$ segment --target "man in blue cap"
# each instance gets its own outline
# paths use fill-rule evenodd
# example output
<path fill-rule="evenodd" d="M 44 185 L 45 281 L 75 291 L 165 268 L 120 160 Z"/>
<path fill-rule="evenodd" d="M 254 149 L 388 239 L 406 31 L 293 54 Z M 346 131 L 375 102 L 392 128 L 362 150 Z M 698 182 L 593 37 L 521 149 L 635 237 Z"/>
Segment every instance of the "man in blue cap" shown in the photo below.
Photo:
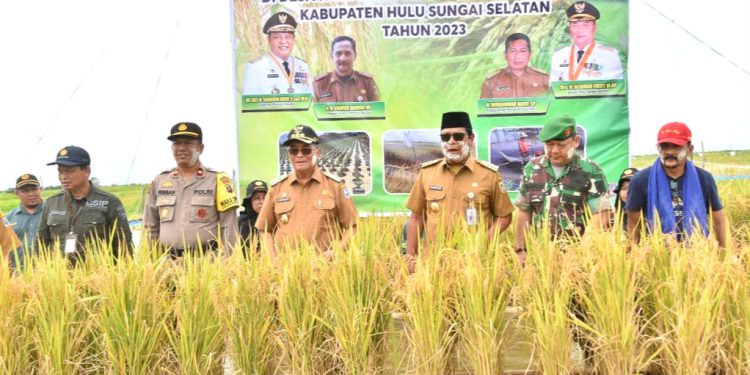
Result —
<path fill-rule="evenodd" d="M 66 146 L 59 151 L 55 160 L 47 165 L 57 165 L 58 174 L 62 190 L 49 198 L 44 207 L 38 233 L 38 244 L 46 249 L 59 249 L 72 258 L 84 258 L 87 240 L 91 243 L 98 241 L 108 242 L 112 238 L 112 252 L 116 258 L 132 249 L 132 236 L 124 207 L 118 197 L 95 186 L 90 180 L 91 170 L 89 153 L 82 148 L 75 146 Z"/>

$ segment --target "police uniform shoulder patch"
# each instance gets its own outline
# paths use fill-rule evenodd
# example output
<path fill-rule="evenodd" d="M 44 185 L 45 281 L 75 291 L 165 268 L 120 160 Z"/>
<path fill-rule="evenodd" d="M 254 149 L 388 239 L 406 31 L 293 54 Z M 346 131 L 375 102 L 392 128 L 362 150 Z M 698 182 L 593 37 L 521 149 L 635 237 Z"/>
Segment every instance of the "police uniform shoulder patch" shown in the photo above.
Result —
<path fill-rule="evenodd" d="M 436 159 L 422 163 L 421 166 L 423 168 L 429 167 L 438 163 L 442 161 L 444 159 L 440 158 L 438 159 Z"/>
<path fill-rule="evenodd" d="M 289 176 L 288 174 L 284 174 L 284 175 L 279 176 L 274 179 L 270 181 L 270 185 L 273 186 L 274 186 L 283 181 Z"/>
<path fill-rule="evenodd" d="M 317 81 L 322 80 L 328 77 L 333 73 L 331 72 L 327 73 L 325 73 L 317 76 L 317 77 L 314 78 L 314 81 Z"/>
<path fill-rule="evenodd" d="M 334 174 L 332 174 L 326 171 L 321 172 L 327 177 L 337 182 L 341 182 L 343 181 L 342 178 Z"/>
<path fill-rule="evenodd" d="M 482 160 L 476 159 L 476 162 L 480 165 L 484 166 L 484 167 L 496 172 L 499 170 L 499 166 L 493 164 L 489 162 Z"/>

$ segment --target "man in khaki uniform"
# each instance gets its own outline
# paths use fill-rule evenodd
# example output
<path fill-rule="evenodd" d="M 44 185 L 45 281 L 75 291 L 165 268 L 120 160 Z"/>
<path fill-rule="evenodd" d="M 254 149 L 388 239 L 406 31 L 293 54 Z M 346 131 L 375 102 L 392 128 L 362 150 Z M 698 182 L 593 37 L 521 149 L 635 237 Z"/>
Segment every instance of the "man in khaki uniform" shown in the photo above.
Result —
<path fill-rule="evenodd" d="M 508 66 L 493 73 L 487 77 L 482 86 L 480 99 L 526 97 L 536 97 L 548 95 L 550 91 L 549 76 L 545 73 L 528 66 L 532 55 L 530 39 L 524 33 L 513 33 L 505 41 L 505 56 Z"/>
<path fill-rule="evenodd" d="M 335 70 L 314 78 L 314 94 L 316 102 L 367 102 L 378 101 L 379 96 L 377 86 L 371 74 L 353 70 L 353 66 L 356 59 L 356 42 L 348 36 L 338 36 L 332 42 L 332 57 Z"/>
<path fill-rule="evenodd" d="M 271 186 L 256 222 L 256 227 L 260 232 L 263 243 L 274 261 L 280 247 L 287 245 L 293 248 L 302 240 L 311 242 L 328 258 L 333 257 L 333 242 L 338 241 L 340 247 L 344 248 L 356 229 L 357 212 L 342 179 L 335 175 L 324 172 L 315 165 L 320 156 L 319 139 L 313 129 L 305 125 L 298 125 L 289 132 L 288 138 L 284 143 L 294 170 L 291 174 L 280 176 L 271 182 Z"/>
<path fill-rule="evenodd" d="M 471 154 L 475 139 L 468 114 L 464 112 L 449 112 L 443 114 L 441 129 L 441 146 L 444 158 L 424 163 L 410 194 L 406 206 L 411 212 L 407 234 L 407 256 L 411 261 L 417 253 L 418 237 L 426 223 L 426 245 L 434 240 L 438 231 L 442 229 L 450 233 L 458 221 L 464 221 L 470 226 L 484 225 L 490 238 L 504 231 L 511 223 L 513 207 L 507 193 L 497 166 L 484 161 L 475 159 Z M 445 227 L 440 227 L 441 220 L 444 220 Z"/>
<path fill-rule="evenodd" d="M 224 172 L 219 172 L 202 165 L 199 158 L 204 148 L 201 129 L 196 123 L 184 122 L 173 126 L 167 139 L 172 141 L 172 151 L 177 164 L 176 168 L 162 172 L 152 182 L 144 212 L 144 233 L 150 240 L 156 240 L 168 249 L 173 256 L 181 256 L 185 251 L 204 250 L 213 250 L 222 245 L 225 252 L 230 252 L 238 240 L 237 231 L 238 225 L 236 211 L 238 204 L 232 181 Z"/>

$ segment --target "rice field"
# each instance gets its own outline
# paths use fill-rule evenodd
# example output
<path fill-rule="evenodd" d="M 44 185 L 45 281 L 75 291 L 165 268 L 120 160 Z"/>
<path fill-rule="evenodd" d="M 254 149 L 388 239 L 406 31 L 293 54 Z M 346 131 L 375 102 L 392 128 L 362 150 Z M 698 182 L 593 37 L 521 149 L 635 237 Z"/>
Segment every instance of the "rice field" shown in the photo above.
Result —
<path fill-rule="evenodd" d="M 589 227 L 584 238 L 557 242 L 540 233 L 528 237 L 529 256 L 522 267 L 512 250 L 512 229 L 490 242 L 483 233 L 464 227 L 442 237 L 409 275 L 399 252 L 404 217 L 360 219 L 356 237 L 347 249 L 337 249 L 337 258 L 326 262 L 310 245 L 285 251 L 275 266 L 263 252 L 244 259 L 240 250 L 226 256 L 189 256 L 177 261 L 161 255 L 156 247 L 142 242 L 133 256 L 113 262 L 106 242 L 88 244 L 86 260 L 72 268 L 59 252 L 36 254 L 25 270 L 14 273 L 0 266 L 0 374 L 571 374 L 585 373 L 634 374 L 648 370 L 668 374 L 746 374 L 750 365 L 750 184 L 745 180 L 721 180 L 719 185 L 732 237 L 729 248 L 720 250 L 711 239 L 696 238 L 684 245 L 659 235 L 648 237 L 638 246 L 629 243 L 617 224 L 611 232 Z"/>

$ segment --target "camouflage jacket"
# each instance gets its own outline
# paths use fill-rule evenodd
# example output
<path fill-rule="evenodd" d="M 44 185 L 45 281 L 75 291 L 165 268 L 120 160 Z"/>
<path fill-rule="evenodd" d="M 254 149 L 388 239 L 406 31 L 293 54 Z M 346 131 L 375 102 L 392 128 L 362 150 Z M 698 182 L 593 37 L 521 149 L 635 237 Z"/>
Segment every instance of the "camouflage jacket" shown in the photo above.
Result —
<path fill-rule="evenodd" d="M 517 208 L 526 211 L 531 211 L 534 225 L 537 229 L 544 224 L 555 237 L 576 233 L 583 234 L 585 227 L 586 207 L 590 205 L 592 213 L 599 211 L 599 207 L 609 207 L 608 186 L 603 172 L 599 166 L 590 160 L 583 160 L 577 153 L 557 178 L 551 164 L 545 156 L 533 158 L 524 168 L 523 177 L 516 203 Z"/>

